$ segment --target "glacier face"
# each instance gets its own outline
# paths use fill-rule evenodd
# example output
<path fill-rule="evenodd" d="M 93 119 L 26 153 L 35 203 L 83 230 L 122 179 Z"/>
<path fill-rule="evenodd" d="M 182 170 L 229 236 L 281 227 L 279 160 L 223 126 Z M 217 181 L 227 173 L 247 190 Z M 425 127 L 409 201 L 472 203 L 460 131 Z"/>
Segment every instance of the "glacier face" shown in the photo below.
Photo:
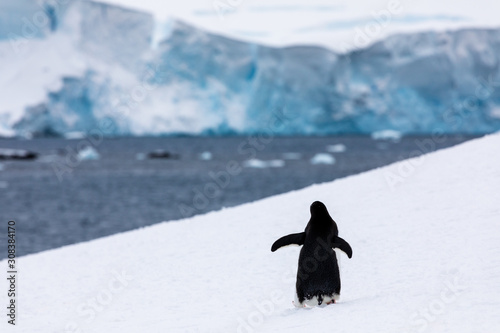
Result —
<path fill-rule="evenodd" d="M 155 23 L 152 15 L 110 5 L 80 0 L 63 0 L 57 8 L 52 1 L 38 1 L 36 8 L 24 1 L 16 7 L 22 19 L 46 15 L 46 25 L 40 25 L 40 34 L 27 36 L 13 23 L 0 24 L 0 73 L 5 73 L 0 79 L 0 135 L 63 135 L 69 132 L 87 132 L 105 127 L 104 135 L 225 134 L 267 132 L 287 134 L 371 133 L 378 130 L 391 129 L 407 133 L 485 133 L 500 130 L 500 30 L 476 29 L 396 35 L 363 49 L 344 54 L 337 54 L 321 47 L 305 46 L 275 48 L 233 40 L 206 32 L 178 21 L 173 21 L 165 38 L 158 43 L 153 42 Z M 6 5 L 0 4 L 3 13 Z"/>
<path fill-rule="evenodd" d="M 3 1 L 0 5 L 0 41 L 24 37 L 31 38 L 41 38 L 47 35 L 51 29 L 55 29 L 54 23 L 51 24 L 50 20 L 52 11 L 49 7 L 45 7 L 32 0 L 11 0 L 9 1 Z"/>

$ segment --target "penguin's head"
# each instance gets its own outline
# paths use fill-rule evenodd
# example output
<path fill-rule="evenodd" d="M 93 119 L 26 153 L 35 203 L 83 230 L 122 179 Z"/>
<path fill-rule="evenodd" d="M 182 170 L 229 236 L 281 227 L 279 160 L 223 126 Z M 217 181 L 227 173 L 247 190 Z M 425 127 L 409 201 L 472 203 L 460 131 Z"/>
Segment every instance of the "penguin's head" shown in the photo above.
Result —
<path fill-rule="evenodd" d="M 311 216 L 322 216 L 326 215 L 329 216 L 326 206 L 321 202 L 320 201 L 316 201 L 312 203 L 310 207 Z"/>

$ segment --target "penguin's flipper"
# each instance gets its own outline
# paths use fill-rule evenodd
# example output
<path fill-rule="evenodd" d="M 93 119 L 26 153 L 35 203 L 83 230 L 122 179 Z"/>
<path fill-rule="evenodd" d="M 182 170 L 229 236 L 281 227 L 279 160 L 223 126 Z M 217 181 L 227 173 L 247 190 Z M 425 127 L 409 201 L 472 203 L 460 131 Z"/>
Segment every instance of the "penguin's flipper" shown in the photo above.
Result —
<path fill-rule="evenodd" d="M 305 232 L 301 232 L 301 233 L 292 234 L 282 237 L 273 243 L 271 249 L 272 253 L 281 247 L 293 244 L 299 245 L 303 245 L 305 240 Z"/>
<path fill-rule="evenodd" d="M 347 254 L 348 258 L 351 258 L 352 256 L 352 249 L 350 245 L 343 239 L 339 237 L 337 237 L 336 236 L 333 248 L 338 248 L 342 251 Z"/>

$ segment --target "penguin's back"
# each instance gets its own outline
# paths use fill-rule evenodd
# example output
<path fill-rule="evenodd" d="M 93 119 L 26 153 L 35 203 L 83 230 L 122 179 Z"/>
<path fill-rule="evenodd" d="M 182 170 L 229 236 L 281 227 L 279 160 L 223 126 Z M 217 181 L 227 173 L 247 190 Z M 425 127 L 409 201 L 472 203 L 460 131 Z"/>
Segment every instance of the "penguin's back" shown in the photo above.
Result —
<path fill-rule="evenodd" d="M 299 258 L 296 287 L 297 291 L 297 297 L 300 303 L 314 298 L 318 298 L 318 303 L 321 304 L 321 298 L 334 297 L 340 295 L 340 277 L 338 264 L 335 252 L 328 243 L 326 238 L 314 236 L 307 238 L 300 252 Z"/>

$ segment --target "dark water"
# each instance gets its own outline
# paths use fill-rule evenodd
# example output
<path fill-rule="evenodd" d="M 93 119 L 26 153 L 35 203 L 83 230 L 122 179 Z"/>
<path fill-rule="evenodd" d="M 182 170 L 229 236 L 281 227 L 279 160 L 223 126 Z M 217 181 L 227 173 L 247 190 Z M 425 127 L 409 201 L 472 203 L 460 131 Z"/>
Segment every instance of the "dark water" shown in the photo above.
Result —
<path fill-rule="evenodd" d="M 308 137 L 266 138 L 251 140 L 247 137 L 213 138 L 130 138 L 108 139 L 94 143 L 101 156 L 100 160 L 86 160 L 79 162 L 74 155 L 75 149 L 89 143 L 83 140 L 45 139 L 27 140 L 0 140 L 0 148 L 20 148 L 32 150 L 41 154 L 37 161 L 0 161 L 0 244 L 5 244 L 8 219 L 17 221 L 17 254 L 23 255 L 116 233 L 164 221 L 173 220 L 247 202 L 368 170 L 420 153 L 457 144 L 471 138 L 462 136 L 448 137 L 439 144 L 427 137 L 406 137 L 399 142 L 375 141 L 368 137 Z M 317 153 L 325 153 L 327 145 L 345 144 L 347 151 L 333 154 L 337 162 L 332 165 L 312 165 L 309 160 Z M 150 152 L 158 147 L 180 155 L 178 159 L 150 160 L 138 160 L 137 154 Z M 243 162 L 253 156 L 261 160 L 283 159 L 285 163 L 284 167 L 256 168 L 243 167 Z M 303 155 L 297 160 L 285 160 L 283 154 L 293 152 Z M 212 160 L 201 160 L 199 154 L 205 151 L 212 152 Z M 6 246 L 2 246 L 0 258 L 6 258 Z"/>

